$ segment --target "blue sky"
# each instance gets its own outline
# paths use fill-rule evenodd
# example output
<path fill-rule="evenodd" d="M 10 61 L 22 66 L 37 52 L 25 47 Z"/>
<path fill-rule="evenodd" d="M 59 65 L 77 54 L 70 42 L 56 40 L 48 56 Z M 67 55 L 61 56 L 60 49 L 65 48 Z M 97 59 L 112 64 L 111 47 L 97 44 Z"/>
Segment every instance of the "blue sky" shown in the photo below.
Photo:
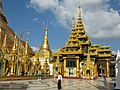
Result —
<path fill-rule="evenodd" d="M 30 32 L 30 35 L 27 35 L 21 38 L 24 40 L 27 38 L 29 39 L 29 43 L 32 48 L 36 44 L 39 48 L 44 38 L 45 28 L 48 21 L 48 29 L 49 29 L 48 33 L 48 37 L 51 50 L 56 51 L 59 47 L 63 47 L 68 39 L 71 31 L 71 19 L 74 14 L 76 21 L 77 19 L 77 7 L 79 2 L 81 6 L 82 17 L 83 23 L 88 36 L 93 44 L 97 44 L 106 45 L 110 45 L 112 51 L 116 51 L 116 50 L 120 49 L 120 0 L 3 0 L 3 4 L 4 12 L 6 16 L 8 19 L 8 24 L 14 31 L 18 33 L 18 37 L 24 29 L 26 32 Z"/>

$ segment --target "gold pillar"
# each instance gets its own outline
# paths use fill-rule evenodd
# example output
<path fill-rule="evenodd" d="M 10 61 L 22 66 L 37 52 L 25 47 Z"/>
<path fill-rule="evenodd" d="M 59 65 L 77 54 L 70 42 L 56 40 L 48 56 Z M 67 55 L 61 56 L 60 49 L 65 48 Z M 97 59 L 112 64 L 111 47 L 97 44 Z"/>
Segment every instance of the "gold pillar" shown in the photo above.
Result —
<path fill-rule="evenodd" d="M 58 63 L 58 72 L 62 73 L 61 72 L 61 67 Z"/>
<path fill-rule="evenodd" d="M 54 66 L 52 70 L 52 74 L 54 77 Z"/>
<path fill-rule="evenodd" d="M 64 57 L 64 76 L 66 76 L 66 57 Z"/>
<path fill-rule="evenodd" d="M 12 74 L 13 74 L 13 70 L 14 66 L 13 65 L 13 60 L 12 62 L 11 73 Z"/>
<path fill-rule="evenodd" d="M 15 61 L 14 64 L 14 74 L 16 77 L 16 70 L 17 72 L 16 68 Z"/>
<path fill-rule="evenodd" d="M 77 60 L 76 65 L 77 65 L 76 68 L 76 77 L 79 77 L 79 70 L 80 72 L 79 67 L 79 57 L 76 57 L 76 62 Z"/>
<path fill-rule="evenodd" d="M 95 66 L 95 76 L 98 76 L 98 69 L 97 71 L 98 67 L 97 69 L 98 65 L 96 61 Z"/>
<path fill-rule="evenodd" d="M 6 65 L 6 62 L 4 60 L 4 62 L 3 66 L 4 64 L 3 69 L 3 74 L 7 73 L 6 72 L 6 67 L 5 69 Z"/>
<path fill-rule="evenodd" d="M 106 69 L 107 73 L 106 71 L 107 77 L 110 77 L 110 73 L 109 66 L 109 59 L 107 59 L 106 61 L 107 71 Z"/>

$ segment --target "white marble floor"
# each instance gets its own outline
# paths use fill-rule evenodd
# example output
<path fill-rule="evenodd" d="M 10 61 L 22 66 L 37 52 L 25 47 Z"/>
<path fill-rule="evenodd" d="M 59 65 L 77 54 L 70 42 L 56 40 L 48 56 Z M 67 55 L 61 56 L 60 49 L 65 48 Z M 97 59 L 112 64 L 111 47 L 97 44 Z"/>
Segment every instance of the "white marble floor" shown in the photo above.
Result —
<path fill-rule="evenodd" d="M 114 88 L 115 78 L 107 78 L 105 81 L 104 78 L 99 78 L 95 80 L 89 80 L 73 79 L 63 79 L 62 84 L 62 89 L 60 90 L 114 90 Z M 18 83 L 22 83 L 29 84 L 27 90 L 58 90 L 57 87 L 57 85 L 56 78 L 50 78 L 52 79 L 37 80 L 26 80 L 10 81 L 0 81 L 0 83 L 7 83 L 11 82 Z"/>

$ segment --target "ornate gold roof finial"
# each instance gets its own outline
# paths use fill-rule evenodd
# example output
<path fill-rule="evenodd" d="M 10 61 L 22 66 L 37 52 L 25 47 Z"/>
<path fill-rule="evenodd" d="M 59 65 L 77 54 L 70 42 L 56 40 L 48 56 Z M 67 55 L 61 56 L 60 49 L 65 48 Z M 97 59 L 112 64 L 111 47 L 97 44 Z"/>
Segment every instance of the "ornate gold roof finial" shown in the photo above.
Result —
<path fill-rule="evenodd" d="M 16 47 L 17 43 L 17 34 L 15 34 L 14 41 L 12 49 L 12 53 L 17 53 L 17 45 Z"/>
<path fill-rule="evenodd" d="M 78 7 L 78 18 L 82 17 L 81 16 L 80 5 Z"/>
<path fill-rule="evenodd" d="M 4 43 L 3 41 L 2 50 L 3 52 L 7 52 L 7 34 L 5 34 Z"/>
<path fill-rule="evenodd" d="M 29 46 L 28 43 L 28 39 L 26 39 L 26 43 L 25 48 L 24 55 L 28 55 L 28 50 Z"/>
<path fill-rule="evenodd" d="M 87 58 L 87 62 L 90 62 L 91 58 L 90 57 L 90 47 L 88 45 L 88 51 Z"/>
<path fill-rule="evenodd" d="M 59 58 L 60 52 L 60 48 L 58 48 L 57 57 L 57 65 L 59 62 Z"/>
<path fill-rule="evenodd" d="M 6 47 L 7 40 L 5 39 L 7 39 L 7 35 L 5 34 L 4 42 L 3 43 L 3 47 Z"/>

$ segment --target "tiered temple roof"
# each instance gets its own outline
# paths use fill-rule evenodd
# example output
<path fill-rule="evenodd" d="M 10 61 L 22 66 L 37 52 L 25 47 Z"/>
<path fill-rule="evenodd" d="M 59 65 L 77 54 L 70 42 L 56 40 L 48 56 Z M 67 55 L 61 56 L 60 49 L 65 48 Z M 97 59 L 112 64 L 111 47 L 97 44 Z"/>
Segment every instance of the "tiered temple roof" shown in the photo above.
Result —
<path fill-rule="evenodd" d="M 88 51 L 88 47 L 90 47 L 90 55 L 93 56 L 97 56 L 102 58 L 103 57 L 111 57 L 111 55 L 110 46 L 102 46 L 99 44 L 91 44 L 91 43 L 85 31 L 85 30 L 84 26 L 82 22 L 81 15 L 80 6 L 78 6 L 78 17 L 76 25 L 75 24 L 74 17 L 73 15 L 72 22 L 72 29 L 71 34 L 67 42 L 66 41 L 66 45 L 62 48 L 61 49 L 61 54 L 65 55 L 66 54 L 80 54 L 86 56 L 87 56 Z"/>

